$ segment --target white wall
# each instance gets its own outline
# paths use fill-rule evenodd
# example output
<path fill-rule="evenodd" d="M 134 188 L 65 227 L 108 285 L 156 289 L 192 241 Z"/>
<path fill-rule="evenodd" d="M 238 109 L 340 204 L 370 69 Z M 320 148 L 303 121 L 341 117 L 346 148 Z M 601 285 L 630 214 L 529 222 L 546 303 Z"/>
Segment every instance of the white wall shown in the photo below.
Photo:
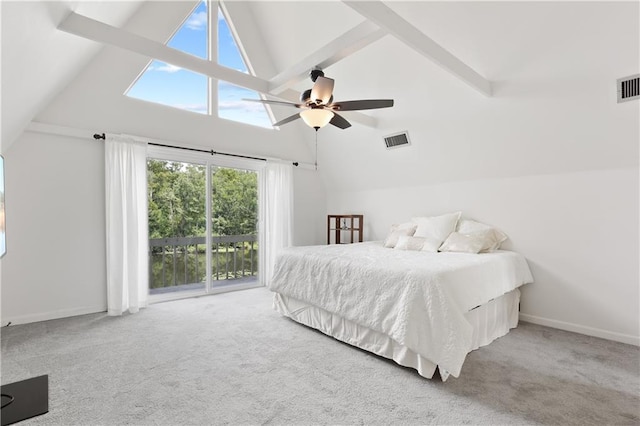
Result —
<path fill-rule="evenodd" d="M 6 153 L 6 181 L 9 252 L 2 261 L 2 294 L 1 303 L 2 323 L 23 323 L 102 311 L 106 310 L 104 147 L 102 141 L 30 132 L 25 132 Z M 324 190 L 315 171 L 297 168 L 294 173 L 294 240 L 297 245 L 316 244 L 323 232 Z"/>
<path fill-rule="evenodd" d="M 103 21 L 119 27 L 132 12 L 140 6 L 140 0 L 121 2 L 75 1 L 46 1 L 1 1 L 0 6 L 4 18 L 0 24 L 2 44 L 1 48 L 2 82 L 3 89 L 2 100 L 2 116 L 3 126 L 1 134 L 5 150 L 17 139 L 35 115 L 52 101 L 62 88 L 71 82 L 76 74 L 100 49 L 99 45 L 78 37 L 72 37 L 56 28 L 71 10 L 90 16 L 99 16 Z"/>
<path fill-rule="evenodd" d="M 8 223 L 7 236 L 10 247 L 3 261 L 2 298 L 2 322 L 29 322 L 106 310 L 105 222 L 104 201 L 104 148 L 101 142 L 30 133 L 26 133 L 4 154 L 6 159 L 6 203 Z"/>
<path fill-rule="evenodd" d="M 357 212 L 365 215 L 365 240 L 381 240 L 387 235 L 389 224 L 407 221 L 413 216 L 426 216 L 461 210 L 466 216 L 497 226 L 510 236 L 504 247 L 525 254 L 536 282 L 523 288 L 521 308 L 522 319 L 555 327 L 630 343 L 638 344 L 639 327 L 638 224 L 638 168 L 623 169 L 443 183 L 433 185 L 335 193 L 328 195 L 328 209 L 333 212 Z"/>
<path fill-rule="evenodd" d="M 371 50 L 360 52 L 357 64 L 339 63 L 334 72 L 345 72 L 350 67 L 360 77 L 353 82 L 383 95 L 395 91 L 396 107 L 378 112 L 381 125 L 377 130 L 357 128 L 350 132 L 325 132 L 319 161 L 325 170 L 328 213 L 364 213 L 366 240 L 383 239 L 390 225 L 418 215 L 434 215 L 460 210 L 467 216 L 500 227 L 511 237 L 508 246 L 528 258 L 536 282 L 522 290 L 522 319 L 634 344 L 640 344 L 640 282 L 638 268 L 638 162 L 640 134 L 640 101 L 616 104 L 616 79 L 638 73 L 640 60 L 639 3 L 498 3 L 450 4 L 422 2 L 415 6 L 408 3 L 390 3 L 397 11 L 414 12 L 405 16 L 494 82 L 494 97 L 482 96 L 390 37 L 376 45 L 388 55 Z M 381 137 L 398 130 L 409 130 L 411 146 L 387 151 Z M 377 64 L 376 73 L 367 73 L 361 64 Z M 380 75 L 397 84 L 394 90 Z M 413 86 L 396 83 L 411 81 Z"/>
<path fill-rule="evenodd" d="M 294 226 L 293 245 L 298 246 L 323 244 L 326 237 L 326 191 L 323 183 L 318 177 L 318 173 L 314 170 L 310 170 L 307 168 L 294 168 Z"/>

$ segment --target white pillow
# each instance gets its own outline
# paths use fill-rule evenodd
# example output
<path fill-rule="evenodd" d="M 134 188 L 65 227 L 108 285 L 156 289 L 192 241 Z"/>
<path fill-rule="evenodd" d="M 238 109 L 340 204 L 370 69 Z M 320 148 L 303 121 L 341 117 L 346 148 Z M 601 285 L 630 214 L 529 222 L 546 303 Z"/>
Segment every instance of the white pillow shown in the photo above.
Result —
<path fill-rule="evenodd" d="M 430 252 L 438 252 L 438 250 L 441 244 L 439 240 L 437 240 L 429 238 L 425 238 L 425 241 L 422 247 L 421 251 Z M 413 237 L 416 238 L 424 238 L 422 237 Z"/>
<path fill-rule="evenodd" d="M 423 237 L 406 236 L 402 235 L 404 236 L 399 236 L 397 243 L 394 248 L 400 250 L 416 251 L 437 252 L 440 245 L 438 241 L 431 239 Z"/>
<path fill-rule="evenodd" d="M 429 238 L 431 240 L 437 241 L 439 247 L 451 232 L 455 231 L 457 223 L 462 212 L 456 212 L 433 217 L 418 217 L 412 218 L 412 221 L 418 225 L 413 236 Z"/>
<path fill-rule="evenodd" d="M 487 252 L 494 251 L 500 248 L 501 243 L 508 239 L 507 235 L 498 229 L 486 224 L 481 223 L 473 220 L 463 218 L 458 223 L 456 231 L 462 234 L 468 235 L 477 234 L 482 234 L 486 240 L 480 251 L 483 252 Z"/>
<path fill-rule="evenodd" d="M 417 228 L 417 225 L 410 223 L 405 223 L 401 224 L 396 224 L 392 225 L 390 231 L 383 244 L 387 248 L 394 248 L 398 242 L 399 238 L 402 236 L 412 236 Z"/>
<path fill-rule="evenodd" d="M 475 253 L 479 253 L 485 243 L 485 237 L 479 233 L 477 234 L 471 234 L 467 235 L 456 232 L 452 232 L 447 238 L 439 249 L 442 252 L 454 252 Z"/>
<path fill-rule="evenodd" d="M 405 235 L 401 235 L 398 239 L 394 249 L 402 250 L 417 251 L 421 250 L 427 238 L 409 236 Z"/>

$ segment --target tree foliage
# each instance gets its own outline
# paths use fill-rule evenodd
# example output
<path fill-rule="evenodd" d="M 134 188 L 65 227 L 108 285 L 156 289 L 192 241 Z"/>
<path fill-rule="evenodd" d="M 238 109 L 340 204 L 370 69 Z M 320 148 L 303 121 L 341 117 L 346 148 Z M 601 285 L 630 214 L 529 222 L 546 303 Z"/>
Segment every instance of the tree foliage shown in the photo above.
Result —
<path fill-rule="evenodd" d="M 205 236 L 206 230 L 206 167 L 202 165 L 156 160 L 148 160 L 148 197 L 149 219 L 149 238 Z M 257 177 L 256 172 L 224 168 L 212 168 L 212 235 L 235 235 L 252 234 L 256 232 L 257 214 Z"/>
<path fill-rule="evenodd" d="M 258 208 L 257 207 L 257 177 L 256 172 L 225 168 L 218 168 L 212 174 L 212 228 L 214 235 L 237 235 L 254 234 L 256 230 Z"/>

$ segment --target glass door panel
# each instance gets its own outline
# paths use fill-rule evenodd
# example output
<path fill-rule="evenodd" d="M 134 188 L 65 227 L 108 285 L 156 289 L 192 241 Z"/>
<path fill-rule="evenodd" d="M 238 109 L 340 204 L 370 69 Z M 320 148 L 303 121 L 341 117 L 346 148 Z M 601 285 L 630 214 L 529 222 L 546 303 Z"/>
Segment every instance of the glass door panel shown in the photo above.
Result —
<path fill-rule="evenodd" d="M 211 188 L 211 288 L 218 288 L 236 286 L 249 286 L 258 284 L 258 238 L 257 234 L 258 212 L 258 180 L 256 171 L 211 166 L 210 178 Z"/>
<path fill-rule="evenodd" d="M 154 295 L 183 292 L 205 292 L 207 272 L 206 263 L 206 165 L 183 162 L 149 159 L 147 165 L 149 224 L 149 294 Z"/>

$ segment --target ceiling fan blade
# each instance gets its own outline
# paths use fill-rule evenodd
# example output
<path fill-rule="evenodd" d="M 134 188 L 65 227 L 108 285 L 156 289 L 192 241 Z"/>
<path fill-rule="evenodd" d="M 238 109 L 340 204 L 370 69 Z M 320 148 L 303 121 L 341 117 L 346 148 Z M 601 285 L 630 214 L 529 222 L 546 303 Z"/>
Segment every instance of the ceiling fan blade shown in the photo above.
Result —
<path fill-rule="evenodd" d="M 319 76 L 316 80 L 311 92 L 311 101 L 321 104 L 326 105 L 330 101 L 332 94 L 334 86 L 334 80 L 329 78 Z"/>
<path fill-rule="evenodd" d="M 244 101 L 255 102 L 267 104 L 280 105 L 287 106 L 291 106 L 299 108 L 304 107 L 302 106 L 304 105 L 287 102 L 281 101 L 268 100 L 254 99 L 241 99 Z"/>
<path fill-rule="evenodd" d="M 286 124 L 299 118 L 300 118 L 300 114 L 298 113 L 295 114 L 284 119 L 272 125 L 275 127 L 285 124 Z"/>
<path fill-rule="evenodd" d="M 341 129 L 345 129 L 349 127 L 351 127 L 351 125 L 346 119 L 339 115 L 334 113 L 333 117 L 329 123 Z"/>
<path fill-rule="evenodd" d="M 370 100 L 357 100 L 349 101 L 335 102 L 328 107 L 338 111 L 350 111 L 359 110 L 374 109 L 391 107 L 395 104 L 393 99 L 374 99 Z"/>

